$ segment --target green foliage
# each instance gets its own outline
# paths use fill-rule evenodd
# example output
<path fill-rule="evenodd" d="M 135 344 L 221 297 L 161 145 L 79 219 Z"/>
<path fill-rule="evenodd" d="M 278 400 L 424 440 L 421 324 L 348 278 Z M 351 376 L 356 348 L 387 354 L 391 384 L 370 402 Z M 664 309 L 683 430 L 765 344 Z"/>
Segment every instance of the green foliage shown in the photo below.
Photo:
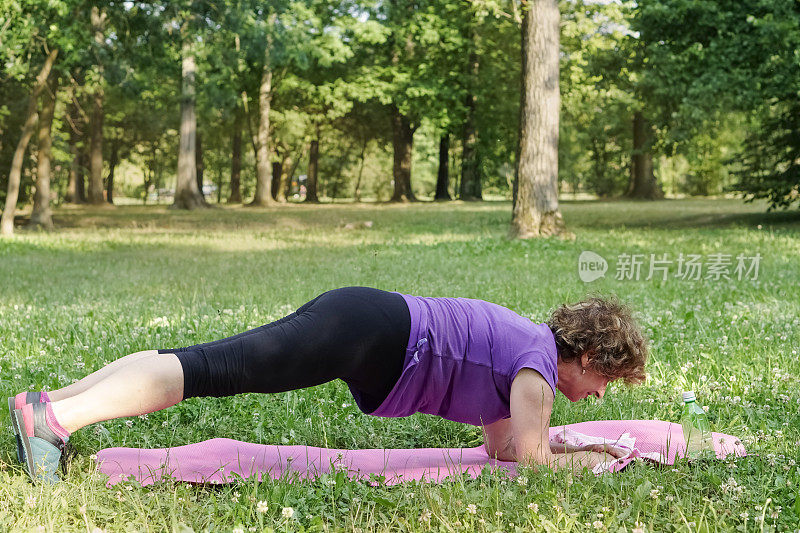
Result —
<path fill-rule="evenodd" d="M 692 136 L 707 119 L 723 110 L 741 111 L 759 118 L 749 124 L 748 137 L 737 189 L 752 197 L 769 199 L 772 207 L 787 207 L 799 199 L 800 175 L 797 170 L 797 155 L 800 151 L 800 139 L 797 135 L 797 88 L 800 84 L 800 7 L 797 3 L 777 0 L 717 1 L 660 0 L 640 4 L 634 25 L 646 47 L 649 89 L 662 104 L 661 121 L 669 124 L 677 140 Z"/>
<path fill-rule="evenodd" d="M 125 188 L 144 187 L 141 177 L 152 174 L 167 189 L 174 178 L 180 103 L 180 46 L 191 38 L 197 61 L 197 115 L 209 174 L 228 187 L 232 130 L 237 116 L 244 115 L 242 188 L 253 189 L 253 136 L 257 129 L 260 83 L 266 62 L 272 72 L 271 147 L 273 161 L 294 156 L 298 175 L 305 173 L 307 146 L 321 124 L 320 189 L 341 198 L 354 194 L 359 175 L 367 185 L 368 197 L 380 197 L 391 184 L 391 116 L 395 107 L 417 128 L 413 184 L 418 197 L 431 197 L 435 180 L 438 138 L 448 133 L 451 141 L 451 189 L 457 185 L 469 95 L 474 96 L 477 163 L 484 190 L 508 195 L 515 168 L 519 117 L 521 3 L 516 0 L 326 0 L 127 2 L 88 3 L 78 0 L 0 0 L 0 202 L 4 198 L 11 157 L 17 142 L 30 86 L 49 48 L 59 48 L 55 70 L 62 78 L 55 123 L 62 124 L 70 85 L 87 118 L 92 112 L 90 96 L 103 87 L 107 114 L 105 157 L 113 139 L 120 139 L 127 171 L 115 181 Z M 562 0 L 560 178 L 564 190 L 614 197 L 626 191 L 630 177 L 633 113 L 639 111 L 656 126 L 657 175 L 670 193 L 709 194 L 735 190 L 752 198 L 769 198 L 774 206 L 790 206 L 798 197 L 797 88 L 800 84 L 800 17 L 796 3 L 774 0 L 660 0 L 653 2 Z M 55 135 L 54 165 L 66 170 L 71 164 L 66 135 Z M 23 202 L 27 199 L 35 167 L 35 137 L 22 175 Z M 103 41 L 96 43 L 90 20 L 93 5 L 106 16 Z M 66 171 L 54 175 L 53 190 L 66 191 Z M 78 143 L 82 150 L 88 145 L 86 124 L 79 124 L 84 136 Z"/>
<path fill-rule="evenodd" d="M 640 105 L 634 92 L 635 73 L 631 72 L 632 66 L 626 5 L 615 3 L 599 3 L 580 0 L 563 2 L 562 47 L 564 51 L 561 70 L 562 102 L 562 115 L 559 163 L 560 178 L 570 184 L 573 191 L 580 186 L 603 197 L 618 195 L 624 192 L 629 180 L 630 153 L 632 149 L 631 132 L 632 111 Z"/>

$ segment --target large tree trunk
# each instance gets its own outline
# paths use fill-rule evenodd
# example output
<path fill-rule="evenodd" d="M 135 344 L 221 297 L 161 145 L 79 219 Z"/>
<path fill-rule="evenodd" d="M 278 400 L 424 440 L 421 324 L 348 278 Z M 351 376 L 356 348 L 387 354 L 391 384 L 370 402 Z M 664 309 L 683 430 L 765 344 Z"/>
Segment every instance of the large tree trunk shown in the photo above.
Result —
<path fill-rule="evenodd" d="M 479 73 L 479 63 L 474 43 L 469 58 L 468 86 L 470 87 L 465 99 L 466 117 L 463 128 L 462 143 L 463 149 L 462 153 L 461 176 L 459 196 L 461 200 L 471 201 L 476 200 L 482 200 L 482 189 L 480 179 L 476 148 L 477 138 L 475 123 L 476 104 L 473 89 Z M 471 38 L 474 42 L 475 37 L 474 32 Z"/>
<path fill-rule="evenodd" d="M 320 202 L 317 195 L 318 173 L 319 143 L 320 131 L 320 127 L 319 123 L 315 123 L 315 132 L 314 139 L 311 141 L 309 151 L 309 164 L 306 183 L 306 195 L 305 202 L 315 203 Z"/>
<path fill-rule="evenodd" d="M 436 193 L 434 199 L 438 201 L 448 201 L 452 199 L 449 193 L 449 150 L 450 138 L 448 132 L 440 137 L 439 150 L 439 163 L 437 175 Z"/>
<path fill-rule="evenodd" d="M 636 111 L 633 118 L 633 150 L 631 164 L 631 181 L 626 195 L 633 198 L 648 199 L 659 199 L 664 197 L 663 190 L 656 180 L 653 169 L 652 147 L 654 138 L 652 128 L 643 115 L 641 111 Z"/>
<path fill-rule="evenodd" d="M 103 151 L 104 91 L 101 78 L 94 89 L 92 96 L 92 111 L 90 141 L 90 175 L 88 201 L 92 204 L 99 205 L 104 203 L 102 170 L 103 166 Z M 104 46 L 104 32 L 107 15 L 96 6 L 92 6 L 91 11 L 91 22 L 95 45 L 98 49 Z M 103 66 L 98 63 L 101 74 Z"/>
<path fill-rule="evenodd" d="M 24 156 L 38 117 L 37 108 L 37 101 L 48 79 L 55 60 L 58 53 L 58 49 L 51 49 L 45 61 L 33 87 L 26 112 L 27 116 L 23 126 L 21 136 L 14 153 L 9 173 L 6 201 L 2 216 L 0 216 L 0 235 L 8 236 L 13 235 L 14 225 L 14 219 L 18 197 Z"/>
<path fill-rule="evenodd" d="M 68 116 L 67 125 L 69 129 L 69 151 L 71 155 L 71 162 L 70 166 L 67 190 L 65 196 L 66 203 L 80 203 L 85 200 L 81 197 L 84 189 L 81 182 L 79 194 L 79 178 L 82 183 L 83 175 L 81 151 L 78 145 L 81 137 L 81 133 L 77 128 L 81 118 L 76 102 L 71 97 L 67 112 Z"/>
<path fill-rule="evenodd" d="M 113 205 L 114 183 L 115 169 L 119 161 L 119 147 L 121 140 L 117 138 L 112 141 L 112 144 L 109 165 L 109 173 L 106 182 L 106 199 L 109 204 Z"/>
<path fill-rule="evenodd" d="M 271 44 L 267 46 L 259 93 L 259 121 L 257 137 L 257 150 L 256 154 L 257 164 L 257 177 L 255 195 L 250 205 L 257 206 L 271 205 L 273 201 L 271 190 L 271 171 L 269 134 L 270 124 L 269 114 L 271 105 L 272 89 L 272 71 L 270 62 Z"/>
<path fill-rule="evenodd" d="M 181 118 L 178 163 L 174 201 L 172 208 L 191 209 L 207 206 L 204 198 L 198 189 L 196 175 L 196 157 L 195 153 L 197 128 L 195 110 L 196 88 L 195 83 L 196 69 L 192 37 L 184 34 L 182 49 L 182 75 Z"/>
<path fill-rule="evenodd" d="M 411 172 L 414 128 L 408 118 L 400 113 L 394 105 L 392 110 L 393 142 L 393 167 L 394 193 L 389 201 L 398 202 L 416 201 L 411 185 Z"/>
<path fill-rule="evenodd" d="M 39 116 L 38 141 L 37 176 L 35 186 L 34 203 L 29 226 L 41 226 L 49 230 L 53 227 L 52 214 L 50 206 L 51 162 L 52 137 L 51 132 L 58 85 L 58 74 L 50 74 L 47 89 L 42 92 L 42 110 Z"/>
<path fill-rule="evenodd" d="M 204 196 L 203 190 L 204 178 L 204 166 L 203 147 L 201 134 L 198 130 L 196 134 L 196 145 L 195 149 L 196 165 L 196 176 L 198 191 Z"/>
<path fill-rule="evenodd" d="M 558 206 L 558 149 L 559 127 L 559 31 L 560 15 L 557 0 L 527 0 L 522 4 L 525 11 L 522 27 L 522 88 L 521 93 L 518 174 L 518 184 L 510 231 L 513 237 L 526 238 L 566 233 L 564 222 Z"/>
<path fill-rule="evenodd" d="M 241 203 L 241 156 L 242 134 L 242 115 L 241 110 L 237 108 L 234 121 L 232 136 L 232 150 L 231 167 L 230 194 L 228 200 L 228 204 L 237 203 Z"/>

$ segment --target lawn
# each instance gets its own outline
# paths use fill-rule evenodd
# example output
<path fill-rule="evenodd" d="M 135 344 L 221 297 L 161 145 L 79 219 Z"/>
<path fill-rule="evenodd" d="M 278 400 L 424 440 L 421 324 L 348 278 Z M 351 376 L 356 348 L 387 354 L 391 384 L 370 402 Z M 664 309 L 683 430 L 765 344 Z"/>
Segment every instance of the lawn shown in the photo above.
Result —
<path fill-rule="evenodd" d="M 632 307 L 650 341 L 649 382 L 635 389 L 612 383 L 604 400 L 571 403 L 558 396 L 551 424 L 607 419 L 680 419 L 682 389 L 694 389 L 717 431 L 738 435 L 753 455 L 737 461 L 717 461 L 658 468 L 638 463 L 619 474 L 598 476 L 527 470 L 516 481 L 494 474 L 442 483 L 376 487 L 331 476 L 312 482 L 244 482 L 223 487 L 166 483 L 144 489 L 130 482 L 108 489 L 89 456 L 108 446 L 164 447 L 224 436 L 254 442 L 337 447 L 394 447 L 475 446 L 481 443 L 479 429 L 421 414 L 398 420 L 361 415 L 342 382 L 297 392 L 188 400 L 162 412 L 92 425 L 72 435 L 74 450 L 64 482 L 55 487 L 32 487 L 15 459 L 9 419 L 4 411 L 0 423 L 6 436 L 0 442 L 0 530 L 61 531 L 232 531 L 426 530 L 449 531 L 797 531 L 800 527 L 800 379 L 800 260 L 800 212 L 765 212 L 765 204 L 725 199 L 651 202 L 563 202 L 563 215 L 576 240 L 508 240 L 510 205 L 506 202 L 396 205 L 287 205 L 268 209 L 224 208 L 188 213 L 159 207 L 61 208 L 55 210 L 56 232 L 19 232 L 12 240 L 0 240 L 0 391 L 5 397 L 22 390 L 56 389 L 131 351 L 189 345 L 224 337 L 281 317 L 322 292 L 339 286 L 362 285 L 426 296 L 463 296 L 493 301 L 541 323 L 557 305 L 594 293 L 615 294 Z M 683 279 L 673 263 L 665 281 L 658 275 L 646 280 L 651 254 L 670 259 L 697 253 L 706 268 L 718 253 L 733 260 L 728 278 Z M 607 259 L 610 268 L 604 277 L 586 284 L 578 277 L 578 255 L 588 249 Z M 645 254 L 640 279 L 616 279 L 615 268 L 625 255 Z M 734 275 L 736 255 L 760 256 L 758 274 Z"/>

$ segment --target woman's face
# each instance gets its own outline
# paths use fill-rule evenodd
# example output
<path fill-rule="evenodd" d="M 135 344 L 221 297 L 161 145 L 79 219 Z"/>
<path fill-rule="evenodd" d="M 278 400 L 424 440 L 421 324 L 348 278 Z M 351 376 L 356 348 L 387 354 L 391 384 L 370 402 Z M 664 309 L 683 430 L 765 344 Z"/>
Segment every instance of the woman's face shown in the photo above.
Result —
<path fill-rule="evenodd" d="M 571 402 L 576 402 L 589 396 L 594 396 L 600 399 L 604 396 L 607 386 L 612 379 L 598 373 L 589 366 L 589 358 L 585 353 L 581 358 L 558 369 L 558 382 L 557 387 Z"/>

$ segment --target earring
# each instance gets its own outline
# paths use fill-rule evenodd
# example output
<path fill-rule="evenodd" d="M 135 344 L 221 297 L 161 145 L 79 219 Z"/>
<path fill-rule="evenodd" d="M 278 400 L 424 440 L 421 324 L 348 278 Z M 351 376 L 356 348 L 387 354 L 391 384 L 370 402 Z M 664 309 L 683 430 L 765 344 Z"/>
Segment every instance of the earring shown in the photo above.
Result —
<path fill-rule="evenodd" d="M 586 369 L 584 367 L 582 370 L 582 374 L 585 374 L 586 373 Z"/>

